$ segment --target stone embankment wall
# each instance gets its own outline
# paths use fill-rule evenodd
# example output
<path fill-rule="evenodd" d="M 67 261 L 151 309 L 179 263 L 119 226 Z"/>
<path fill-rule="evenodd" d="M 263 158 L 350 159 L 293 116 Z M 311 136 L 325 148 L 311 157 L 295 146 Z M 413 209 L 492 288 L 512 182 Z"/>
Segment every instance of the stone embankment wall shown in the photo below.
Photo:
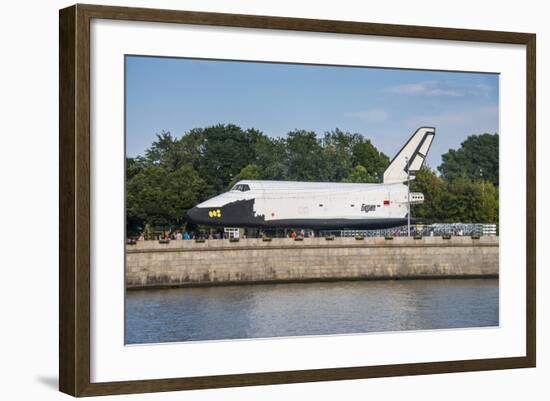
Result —
<path fill-rule="evenodd" d="M 227 240 L 208 240 L 202 244 L 191 241 L 172 241 L 168 244 L 160 244 L 156 241 L 141 241 L 134 245 L 127 245 L 126 270 L 126 288 L 147 288 L 287 282 L 389 279 L 452 278 L 498 277 L 498 237 L 486 237 L 476 239 L 468 237 L 453 237 L 449 240 L 438 237 L 425 237 L 421 239 L 398 237 L 393 239 L 377 238 L 367 238 L 360 240 L 353 238 L 336 238 L 331 241 L 321 238 L 308 238 L 298 241 L 288 238 L 273 238 L 270 242 L 259 239 L 247 239 L 234 242 Z"/>

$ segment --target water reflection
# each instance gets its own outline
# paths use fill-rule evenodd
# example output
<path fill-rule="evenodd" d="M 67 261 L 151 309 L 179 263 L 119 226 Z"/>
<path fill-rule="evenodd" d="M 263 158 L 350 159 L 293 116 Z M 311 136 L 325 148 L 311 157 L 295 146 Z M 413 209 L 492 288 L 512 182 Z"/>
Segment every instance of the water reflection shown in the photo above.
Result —
<path fill-rule="evenodd" d="M 296 284 L 281 284 L 133 291 L 127 292 L 126 315 L 126 344 L 163 342 L 329 334 L 494 326 L 498 326 L 498 279 L 460 280 L 445 280 L 375 281 Z"/>

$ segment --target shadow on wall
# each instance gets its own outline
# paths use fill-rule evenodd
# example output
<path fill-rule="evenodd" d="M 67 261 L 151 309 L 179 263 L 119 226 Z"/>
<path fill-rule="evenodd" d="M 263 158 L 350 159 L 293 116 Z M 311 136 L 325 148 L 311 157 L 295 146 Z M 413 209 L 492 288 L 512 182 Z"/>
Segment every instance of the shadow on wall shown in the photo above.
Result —
<path fill-rule="evenodd" d="M 46 376 L 41 376 L 39 377 L 35 377 L 36 381 L 40 383 L 46 387 L 51 389 L 57 391 L 59 386 L 59 382 L 58 377 Z"/>

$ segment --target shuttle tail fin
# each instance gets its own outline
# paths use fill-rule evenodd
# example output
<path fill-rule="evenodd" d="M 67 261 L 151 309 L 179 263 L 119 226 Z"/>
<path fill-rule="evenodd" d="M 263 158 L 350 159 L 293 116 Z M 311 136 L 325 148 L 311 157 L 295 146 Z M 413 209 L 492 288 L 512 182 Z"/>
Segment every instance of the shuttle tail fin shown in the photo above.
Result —
<path fill-rule="evenodd" d="M 435 128 L 431 127 L 421 127 L 413 134 L 407 142 L 392 160 L 383 175 L 383 183 L 392 183 L 405 182 L 407 179 L 407 161 L 409 164 L 410 179 L 414 179 L 416 173 L 423 165 L 428 152 L 435 135 Z"/>

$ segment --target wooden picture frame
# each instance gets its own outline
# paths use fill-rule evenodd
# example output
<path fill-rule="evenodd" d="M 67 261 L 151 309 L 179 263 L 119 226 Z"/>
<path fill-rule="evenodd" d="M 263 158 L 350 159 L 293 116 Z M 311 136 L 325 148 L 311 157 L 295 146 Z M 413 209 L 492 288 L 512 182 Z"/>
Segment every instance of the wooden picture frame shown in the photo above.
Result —
<path fill-rule="evenodd" d="M 535 59 L 536 39 L 535 34 L 368 23 L 181 11 L 87 5 L 76 5 L 60 10 L 59 23 L 60 30 L 59 113 L 60 135 L 60 189 L 59 214 L 60 218 L 59 315 L 59 391 L 75 396 L 85 396 L 274 384 L 354 379 L 455 372 L 534 367 L 536 362 L 536 283 L 535 260 L 536 243 L 535 132 L 536 111 L 535 106 Z M 90 323 L 90 101 L 90 21 L 95 18 L 102 19 L 166 23 L 348 34 L 512 44 L 526 45 L 527 101 L 526 138 L 527 142 L 526 245 L 526 356 L 514 357 L 390 365 L 273 372 L 94 383 L 90 381 L 91 346 Z"/>

